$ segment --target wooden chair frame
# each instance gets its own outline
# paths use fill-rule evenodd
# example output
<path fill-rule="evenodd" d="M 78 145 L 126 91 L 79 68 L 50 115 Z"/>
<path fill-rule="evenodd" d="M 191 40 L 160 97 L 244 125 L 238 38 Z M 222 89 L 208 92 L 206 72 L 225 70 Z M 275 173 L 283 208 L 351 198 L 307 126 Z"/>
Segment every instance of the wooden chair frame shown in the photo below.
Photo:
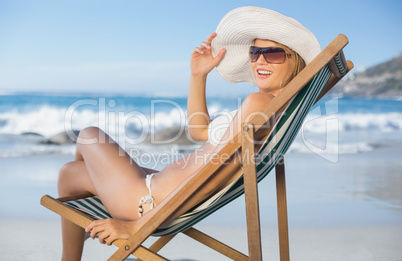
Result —
<path fill-rule="evenodd" d="M 264 123 L 254 118 L 243 127 L 241 143 L 237 142 L 230 143 L 221 150 L 218 154 L 234 155 L 241 147 L 243 152 L 243 167 L 247 222 L 247 228 L 249 255 L 244 254 L 193 228 L 186 230 L 184 234 L 200 242 L 234 260 L 262 260 L 261 235 L 259 213 L 258 190 L 255 164 L 253 163 L 255 150 L 254 137 L 258 138 L 262 137 L 258 131 Z M 153 214 L 147 218 L 146 225 L 141 227 L 136 234 L 125 240 L 117 240 L 112 243 L 120 248 L 107 260 L 123 260 L 131 254 L 143 260 L 169 260 L 156 253 L 176 235 L 160 237 L 151 247 L 146 248 L 141 245 L 163 222 L 172 216 L 186 204 L 186 200 L 196 193 L 198 188 L 205 185 L 210 177 L 219 170 L 219 166 L 207 163 L 193 178 L 188 180 L 181 185 L 163 201 L 159 205 L 158 215 Z M 335 56 L 340 53 L 343 57 L 342 49 L 349 42 L 345 35 L 340 34 L 308 65 L 309 70 L 304 70 L 277 96 L 278 100 L 267 105 L 263 112 L 267 115 L 280 111 L 299 90 L 306 85 L 321 68 L 330 63 Z M 282 261 L 289 260 L 289 248 L 286 191 L 284 163 L 282 159 L 276 166 L 276 176 L 277 198 L 280 257 Z M 85 229 L 94 219 L 81 212 L 67 206 L 62 202 L 88 197 L 88 194 L 74 196 L 56 199 L 46 195 L 41 198 L 41 204 Z M 330 79 L 318 97 L 316 102 L 340 80 L 342 76 L 332 75 Z M 347 72 L 353 68 L 353 62 L 347 61 Z M 239 140 L 237 136 L 232 140 Z"/>

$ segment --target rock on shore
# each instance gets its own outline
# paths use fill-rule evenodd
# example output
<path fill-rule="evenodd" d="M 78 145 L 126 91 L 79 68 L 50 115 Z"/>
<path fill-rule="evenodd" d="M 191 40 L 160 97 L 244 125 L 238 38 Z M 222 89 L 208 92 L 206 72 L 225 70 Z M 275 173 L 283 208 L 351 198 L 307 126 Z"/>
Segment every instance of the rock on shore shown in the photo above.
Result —
<path fill-rule="evenodd" d="M 174 126 L 162 130 L 157 132 L 153 134 L 149 134 L 146 139 L 146 142 L 156 145 L 176 144 L 181 145 L 188 145 L 197 144 L 198 142 L 189 137 L 188 133 L 187 126 Z"/>
<path fill-rule="evenodd" d="M 65 132 L 61 132 L 57 134 L 45 139 L 40 142 L 42 144 L 55 144 L 59 145 L 64 144 L 71 144 L 75 143 L 79 133 L 79 130 L 70 130 L 72 131 Z"/>

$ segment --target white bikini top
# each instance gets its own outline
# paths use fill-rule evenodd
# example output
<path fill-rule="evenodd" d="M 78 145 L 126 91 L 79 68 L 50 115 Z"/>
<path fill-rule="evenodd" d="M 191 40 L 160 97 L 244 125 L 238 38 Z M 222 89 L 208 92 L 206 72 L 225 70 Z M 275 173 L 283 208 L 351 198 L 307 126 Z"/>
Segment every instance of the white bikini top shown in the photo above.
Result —
<path fill-rule="evenodd" d="M 208 127 L 208 142 L 216 146 L 217 145 L 218 145 L 226 131 L 229 126 L 230 123 L 234 117 L 237 111 L 238 110 L 233 110 L 235 111 L 228 112 L 224 112 L 220 113 L 220 115 L 210 122 L 209 126 Z"/>

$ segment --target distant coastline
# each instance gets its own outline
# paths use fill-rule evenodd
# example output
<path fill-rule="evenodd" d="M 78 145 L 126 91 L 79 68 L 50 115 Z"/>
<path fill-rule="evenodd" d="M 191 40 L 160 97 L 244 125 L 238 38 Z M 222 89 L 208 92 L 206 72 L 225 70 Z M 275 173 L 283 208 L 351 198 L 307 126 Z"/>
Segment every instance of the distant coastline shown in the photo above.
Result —
<path fill-rule="evenodd" d="M 358 97 L 388 99 L 402 99 L 402 53 L 396 57 L 388 61 L 369 68 L 361 72 L 354 73 L 345 80 L 340 81 L 335 88 L 330 91 L 329 94 L 338 96 L 349 97 Z"/>

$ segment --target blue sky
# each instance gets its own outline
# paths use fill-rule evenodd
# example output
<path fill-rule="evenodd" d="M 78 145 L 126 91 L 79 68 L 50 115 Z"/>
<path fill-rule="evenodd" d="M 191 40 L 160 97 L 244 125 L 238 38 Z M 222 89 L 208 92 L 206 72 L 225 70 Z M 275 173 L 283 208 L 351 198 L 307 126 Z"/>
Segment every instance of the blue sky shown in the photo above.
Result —
<path fill-rule="evenodd" d="M 111 94 L 182 96 L 187 94 L 189 74 L 189 60 L 192 50 L 202 42 L 209 33 L 214 32 L 221 18 L 233 8 L 249 5 L 260 6 L 274 10 L 298 20 L 315 34 L 323 49 L 339 33 L 345 34 L 350 42 L 345 51 L 346 57 L 354 62 L 357 71 L 391 59 L 402 52 L 402 1 L 398 0 L 370 1 L 372 0 L 304 1 L 216 1 L 158 1 L 118 0 L 114 1 L 96 0 L 60 0 L 54 1 L 28 0 L 0 0 L 0 93 L 17 92 L 75 93 L 80 92 Z M 256 90 L 248 84 L 230 84 L 221 79 L 214 70 L 208 80 L 207 94 L 216 96 L 241 95 Z"/>

